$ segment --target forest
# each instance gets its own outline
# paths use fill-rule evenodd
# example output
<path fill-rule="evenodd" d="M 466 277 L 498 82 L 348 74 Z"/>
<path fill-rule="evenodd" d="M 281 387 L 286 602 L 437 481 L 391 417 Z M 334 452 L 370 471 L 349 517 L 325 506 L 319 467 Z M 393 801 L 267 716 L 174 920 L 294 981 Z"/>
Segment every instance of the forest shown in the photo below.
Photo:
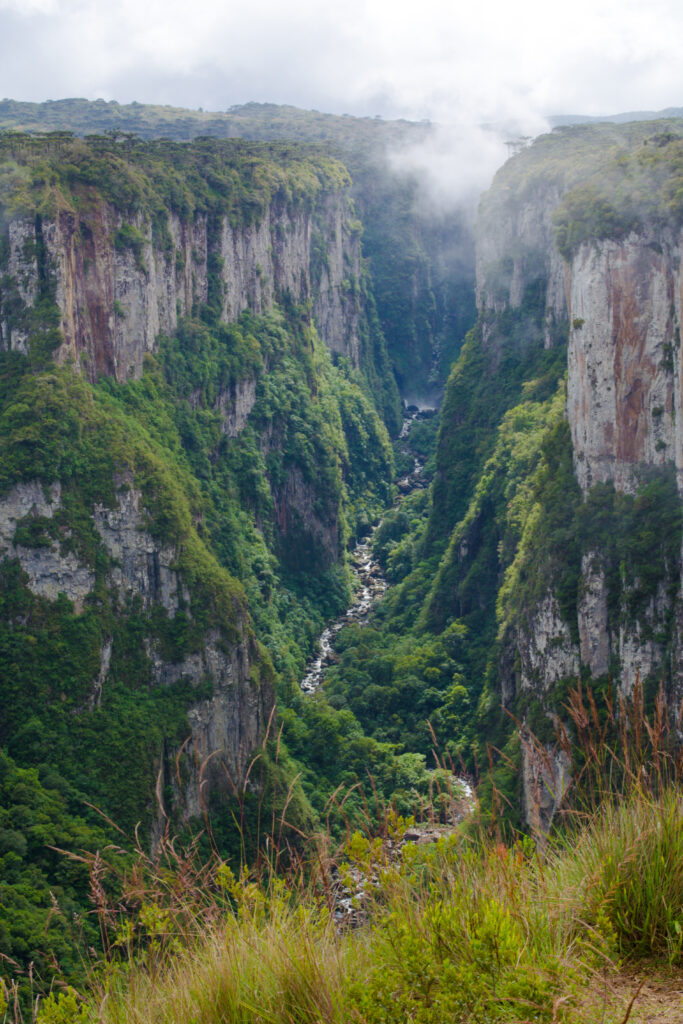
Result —
<path fill-rule="evenodd" d="M 624 987 L 601 1017 L 619 1024 L 629 1016 L 629 971 L 654 961 L 674 988 L 681 968 L 683 915 L 680 774 L 682 504 L 676 411 L 680 403 L 681 121 L 569 127 L 542 136 L 501 168 L 478 213 L 476 303 L 474 239 L 461 211 L 438 224 L 415 201 L 420 182 L 389 167 L 387 147 L 430 126 L 328 116 L 255 104 L 217 115 L 76 101 L 34 106 L 3 101 L 0 109 L 0 757 L 0 1017 L 10 1021 L 239 1021 L 574 1021 L 600 1019 L 599 978 L 610 970 Z M 342 616 L 358 586 L 351 553 L 366 538 L 388 588 L 368 619 L 339 628 L 322 685 L 311 695 L 299 687 L 324 626 Z M 619 399 L 610 431 L 584 410 L 600 407 L 599 372 Z M 440 406 L 407 422 L 405 396 L 422 394 Z M 420 487 L 402 486 L 419 459 Z"/>

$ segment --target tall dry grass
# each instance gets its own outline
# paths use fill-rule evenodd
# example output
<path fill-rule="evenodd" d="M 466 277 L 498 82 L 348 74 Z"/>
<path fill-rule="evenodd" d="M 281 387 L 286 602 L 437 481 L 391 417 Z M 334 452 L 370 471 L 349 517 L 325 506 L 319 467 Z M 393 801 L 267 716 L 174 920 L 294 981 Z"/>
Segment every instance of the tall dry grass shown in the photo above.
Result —
<path fill-rule="evenodd" d="M 639 686 L 631 697 L 599 708 L 591 693 L 577 688 L 566 703 L 566 725 L 559 728 L 557 743 L 574 766 L 554 835 L 542 849 L 528 837 L 504 845 L 485 833 L 455 827 L 429 846 L 400 842 L 404 824 L 388 808 L 376 833 L 349 835 L 343 851 L 335 850 L 328 835 L 310 840 L 306 857 L 288 858 L 288 874 L 281 874 L 282 859 L 262 857 L 259 873 L 236 876 L 216 857 L 202 864 L 194 847 L 183 848 L 165 836 L 152 858 L 140 848 L 112 889 L 102 857 L 91 862 L 93 906 L 101 925 L 105 955 L 93 970 L 88 993 L 58 995 L 33 1008 L 39 1024 L 342 1024 L 402 1024 L 408 1020 L 426 1024 L 472 1024 L 585 1021 L 582 995 L 597 975 L 616 970 L 624 957 L 656 959 L 683 968 L 683 806 L 678 715 L 671 714 L 661 693 L 647 714 Z M 362 901 L 362 912 L 342 923 L 338 911 L 339 895 Z M 600 1012 L 603 1024 L 623 1024 L 631 1011 L 604 1003 Z M 538 756 L 552 756 L 544 745 L 538 744 Z M 8 1008 L 5 1021 L 21 1020 Z"/>

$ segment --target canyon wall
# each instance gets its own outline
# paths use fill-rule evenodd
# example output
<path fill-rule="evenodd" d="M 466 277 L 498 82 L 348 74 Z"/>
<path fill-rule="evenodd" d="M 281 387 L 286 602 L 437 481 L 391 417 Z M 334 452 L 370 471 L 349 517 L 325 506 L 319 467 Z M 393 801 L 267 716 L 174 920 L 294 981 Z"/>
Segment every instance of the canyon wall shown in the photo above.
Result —
<path fill-rule="evenodd" d="M 651 201 L 648 214 L 630 198 L 622 161 L 615 160 L 610 189 L 591 176 L 601 156 L 598 144 L 582 181 L 575 149 L 568 138 L 560 160 L 545 161 L 542 148 L 560 150 L 563 140 L 550 139 L 507 164 L 482 202 L 477 241 L 477 294 L 482 345 L 493 382 L 511 353 L 529 360 L 528 395 L 538 388 L 544 349 L 567 348 L 565 418 L 553 421 L 537 452 L 514 564 L 499 561 L 499 576 L 516 580 L 515 590 L 506 583 L 498 608 L 497 698 L 522 721 L 522 800 L 526 821 L 546 832 L 567 782 L 567 769 L 550 740 L 545 747 L 528 742 L 526 727 L 547 737 L 562 711 L 570 689 L 580 682 L 597 696 L 612 686 L 627 699 L 639 684 L 650 697 L 661 686 L 674 710 L 683 697 L 683 557 L 681 551 L 681 512 L 683 497 L 683 357 L 680 332 L 682 290 L 680 225 L 663 202 Z M 561 477 L 561 454 L 566 444 L 575 480 Z M 501 505 L 498 515 L 512 533 L 521 528 Z M 462 560 L 454 579 L 465 579 L 472 554 Z M 507 486 L 511 496 L 528 485 L 511 477 Z M 553 473 L 563 480 L 564 495 L 551 485 Z"/>
<path fill-rule="evenodd" d="M 16 315 L 16 299 L 29 313 L 41 292 L 41 276 L 48 276 L 59 311 L 63 342 L 56 353 L 57 362 L 73 361 L 92 381 L 105 374 L 121 381 L 140 378 L 145 354 L 156 350 L 159 333 L 172 334 L 180 318 L 198 313 L 210 299 L 220 304 L 219 318 L 228 324 L 247 309 L 257 315 L 270 308 L 275 300 L 288 294 L 297 304 L 310 300 L 313 319 L 329 351 L 347 356 L 356 368 L 360 362 L 360 238 L 347 189 L 339 189 L 322 195 L 314 210 L 293 211 L 274 199 L 257 223 L 235 227 L 225 215 L 215 224 L 202 213 L 185 220 L 168 210 L 163 242 L 155 235 L 151 223 L 140 214 L 126 215 L 104 201 L 81 213 L 62 211 L 53 217 L 14 218 L 9 221 L 6 272 L 0 296 L 0 339 L 6 348 L 25 352 L 29 330 L 26 317 Z M 15 300 L 12 318 L 10 297 Z"/>
<path fill-rule="evenodd" d="M 137 757 L 135 795 L 121 812 L 106 802 L 126 785 L 120 775 L 101 785 L 106 808 L 124 826 L 144 817 L 157 839 L 168 816 L 199 817 L 218 791 L 232 796 L 242 788 L 253 753 L 264 740 L 275 702 L 271 656 L 257 640 L 256 620 L 277 635 L 290 674 L 295 663 L 272 595 L 281 566 L 290 575 L 336 573 L 337 601 L 344 593 L 344 501 L 355 499 L 351 458 L 343 427 L 360 419 L 372 457 L 386 461 L 386 478 L 370 485 L 388 493 L 391 455 L 386 434 L 369 399 L 321 354 L 312 326 L 329 352 L 377 380 L 383 371 L 373 360 L 384 343 L 368 326 L 360 237 L 345 169 L 333 161 L 281 147 L 152 147 L 63 141 L 42 147 L 53 174 L 48 183 L 35 168 L 35 188 L 48 190 L 0 210 L 0 349 L 18 374 L 1 395 L 7 444 L 0 488 L 0 552 L 5 580 L 15 588 L 0 618 L 27 648 L 19 659 L 27 696 L 0 729 L 16 756 L 32 761 L 35 747 L 15 741 L 32 712 L 39 719 L 58 700 L 88 736 L 104 714 L 120 731 L 118 752 Z M 34 695 L 30 615 L 52 623 L 43 640 L 62 680 L 47 683 L 44 703 Z M 59 636 L 70 629 L 87 637 L 75 655 Z M 30 162 L 39 146 L 23 140 L 14 156 Z M 147 355 L 158 354 L 156 382 L 143 377 Z M 160 700 L 159 726 L 139 709 Z M 288 592 L 282 606 L 297 616 L 297 598 Z M 70 760 L 69 748 L 53 755 L 60 767 Z M 16 619 L 15 608 L 21 603 L 34 610 Z M 13 406 L 14 385 L 27 397 Z M 253 316 L 246 326 L 236 323 L 246 310 Z"/>
<path fill-rule="evenodd" d="M 679 494 L 683 493 L 683 458 L 680 323 L 681 295 L 680 236 L 666 228 L 647 226 L 618 240 L 598 238 L 583 242 L 567 260 L 562 258 L 554 237 L 553 215 L 563 197 L 560 189 L 549 187 L 516 203 L 506 195 L 501 208 L 495 190 L 484 210 L 478 247 L 478 303 L 492 360 L 498 359 L 497 349 L 508 340 L 500 316 L 512 313 L 520 319 L 515 331 L 530 344 L 538 330 L 523 301 L 531 288 L 539 290 L 544 307 L 545 345 L 552 343 L 551 325 L 563 323 L 568 327 L 567 418 L 570 430 L 574 471 L 584 496 L 598 483 L 613 484 L 617 491 L 636 494 L 652 470 L 675 470 Z M 576 640 L 571 643 L 569 624 L 561 618 L 550 594 L 530 615 L 529 626 L 517 636 L 518 674 L 512 692 L 532 686 L 545 692 L 564 679 L 580 676 L 579 665 L 595 677 L 614 672 L 623 691 L 630 693 L 638 676 L 642 681 L 661 666 L 664 645 L 656 640 L 673 608 L 662 591 L 651 600 L 641 622 L 608 623 L 606 587 L 598 551 L 583 554 L 576 619 L 571 623 Z"/>
<path fill-rule="evenodd" d="M 568 294 L 570 330 L 568 358 L 568 418 L 571 429 L 577 478 L 584 492 L 596 482 L 612 481 L 619 490 L 633 490 L 642 467 L 675 464 L 679 490 L 683 494 L 683 440 L 681 421 L 681 386 L 680 315 L 681 303 L 680 240 L 664 232 L 647 231 L 619 241 L 603 240 L 582 245 L 568 266 Z"/>

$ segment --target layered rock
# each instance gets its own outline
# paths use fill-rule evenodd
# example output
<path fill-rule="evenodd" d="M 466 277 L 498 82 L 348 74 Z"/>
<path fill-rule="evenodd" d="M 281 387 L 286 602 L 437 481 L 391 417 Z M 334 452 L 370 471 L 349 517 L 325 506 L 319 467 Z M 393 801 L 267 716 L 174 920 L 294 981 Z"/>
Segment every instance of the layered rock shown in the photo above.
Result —
<path fill-rule="evenodd" d="M 679 475 L 679 489 L 683 494 L 683 426 L 674 411 L 681 406 L 683 364 L 680 352 L 680 314 L 681 306 L 680 239 L 669 230 L 646 228 L 621 240 L 597 239 L 583 243 L 567 262 L 561 256 L 556 245 L 553 217 L 564 195 L 560 186 L 540 184 L 531 196 L 525 194 L 520 201 L 494 190 L 483 202 L 477 242 L 477 299 L 480 313 L 522 310 L 526 290 L 538 282 L 543 288 L 547 344 L 551 341 L 550 324 L 569 323 L 567 414 L 571 430 L 577 479 L 585 493 L 595 482 L 612 481 L 619 490 L 634 491 L 638 481 L 638 468 L 646 465 L 661 466 L 674 461 Z M 527 322 L 529 342 L 534 333 Z"/>
<path fill-rule="evenodd" d="M 223 323 L 235 322 L 245 310 L 259 316 L 277 303 L 307 308 L 327 349 L 360 367 L 363 320 L 360 226 L 354 217 L 348 176 L 297 166 L 290 177 L 273 162 L 267 183 L 252 179 L 237 155 L 230 180 L 206 181 L 212 197 L 209 202 L 190 174 L 182 202 L 171 202 L 174 182 L 164 190 L 144 166 L 136 183 L 145 192 L 145 201 L 107 201 L 107 181 L 62 192 L 31 215 L 4 210 L 0 278 L 0 349 L 30 354 L 41 367 L 50 351 L 57 363 L 71 367 L 93 382 L 104 376 L 123 382 L 141 378 L 146 356 L 156 351 L 162 336 L 173 334 L 182 318 L 202 316 L 204 306 Z M 268 659 L 258 652 L 243 598 L 227 596 L 237 584 L 212 580 L 222 598 L 207 613 L 201 580 L 182 573 L 183 531 L 171 542 L 162 540 L 135 473 L 118 465 L 114 501 L 87 499 L 89 537 L 73 544 L 64 523 L 71 522 L 73 494 L 63 508 L 59 482 L 46 491 L 38 481 L 18 484 L 0 500 L 0 556 L 19 562 L 27 590 L 50 601 L 69 598 L 76 616 L 92 612 L 102 630 L 92 641 L 75 713 L 107 707 L 108 692 L 125 658 L 117 647 L 131 622 L 137 673 L 133 686 L 175 687 L 175 700 L 187 681 L 202 694 L 188 709 L 190 735 L 183 747 L 183 786 L 176 788 L 176 804 L 188 818 L 200 813 L 211 784 L 232 791 L 242 785 L 249 759 L 262 740 L 275 700 L 268 679 Z M 326 491 L 292 459 L 271 486 L 276 540 L 284 561 L 297 570 L 324 571 L 342 556 L 339 494 Z M 243 431 L 257 399 L 258 375 L 249 361 L 211 400 L 223 434 L 233 440 Z M 170 767 L 178 752 L 167 739 L 158 764 L 164 786 L 176 786 Z M 199 388 L 187 397 L 194 408 L 208 399 Z M 277 446 L 278 438 L 264 437 L 262 447 Z"/>
<path fill-rule="evenodd" d="M 217 791 L 232 796 L 241 792 L 246 780 L 248 767 L 254 752 L 263 741 L 274 706 L 274 696 L 270 686 L 252 679 L 252 652 L 249 640 L 231 646 L 228 652 L 217 631 L 212 630 L 206 635 L 201 649 L 175 664 L 164 661 L 155 642 L 149 640 L 146 645 L 156 682 L 161 685 L 170 685 L 184 678 L 197 682 L 210 678 L 213 684 L 211 696 L 192 705 L 187 712 L 191 733 L 180 749 L 168 751 L 162 770 L 173 792 L 175 806 L 186 820 L 199 817 L 206 812 L 210 797 Z M 183 760 L 182 778 L 173 764 L 182 754 Z M 155 836 L 164 823 L 158 819 Z M 246 623 L 242 622 L 240 628 L 246 636 Z M 163 817 L 167 812 L 162 803 Z"/>
<path fill-rule="evenodd" d="M 675 469 L 679 494 L 683 496 L 683 367 L 679 329 L 682 291 L 680 233 L 671 226 L 645 224 L 614 239 L 595 237 L 560 253 L 555 238 L 554 215 L 566 189 L 553 169 L 545 182 L 540 173 L 535 188 L 512 193 L 503 174 L 483 203 L 477 250 L 477 298 L 492 365 L 496 367 L 507 326 L 514 324 L 511 344 L 539 344 L 537 312 L 528 300 L 533 285 L 544 303 L 545 346 L 552 342 L 557 324 L 568 324 L 567 418 L 570 429 L 574 470 L 584 498 L 596 484 L 613 484 L 616 491 L 635 496 L 652 475 Z M 499 667 L 501 695 L 509 707 L 522 692 L 531 693 L 549 713 L 557 709 L 552 696 L 557 685 L 582 677 L 597 680 L 610 676 L 624 696 L 631 694 L 638 681 L 664 679 L 674 700 L 682 696 L 681 656 L 683 582 L 674 596 L 676 578 L 683 581 L 682 562 L 667 558 L 656 593 L 646 599 L 640 591 L 642 583 L 626 560 L 608 581 L 604 551 L 582 550 L 575 619 L 562 617 L 552 589 L 538 604 L 525 610 L 513 635 L 507 635 Z M 542 831 L 549 825 L 565 767 L 551 764 L 550 751 L 536 760 L 525 750 L 523 773 L 526 818 Z"/>
<path fill-rule="evenodd" d="M 256 380 L 252 378 L 247 378 L 236 382 L 229 388 L 219 394 L 215 404 L 220 413 L 222 432 L 231 438 L 237 437 L 245 425 L 256 400 Z"/>
<path fill-rule="evenodd" d="M 579 671 L 579 659 L 567 624 L 561 616 L 556 598 L 549 592 L 533 611 L 533 616 L 524 631 L 518 631 L 517 646 L 520 655 L 519 686 L 520 690 L 530 690 L 542 693 L 547 691 L 560 681 L 577 675 Z"/>
<path fill-rule="evenodd" d="M 608 599 L 606 578 L 597 552 L 592 552 L 582 557 L 580 594 L 577 609 L 577 616 L 580 641 L 580 654 L 581 664 L 588 667 L 592 676 L 596 678 L 605 675 L 609 671 L 610 648 L 610 636 L 608 618 Z"/>
<path fill-rule="evenodd" d="M 215 628 L 209 629 L 198 649 L 174 663 L 164 656 L 151 630 L 144 641 L 152 678 L 157 686 L 170 686 L 185 678 L 194 688 L 210 679 L 212 694 L 189 707 L 188 717 L 191 733 L 182 749 L 187 767 L 183 787 L 177 787 L 176 799 L 185 817 L 199 816 L 210 791 L 217 787 L 233 792 L 244 782 L 249 759 L 263 738 L 275 698 L 269 685 L 252 680 L 254 652 L 248 626 L 242 615 L 235 628 L 239 641 L 227 645 Z M 135 598 L 144 613 L 160 608 L 171 618 L 181 610 L 192 615 L 191 598 L 177 565 L 177 551 L 151 535 L 142 493 L 133 486 L 132 473 L 117 478 L 116 504 L 113 509 L 98 503 L 93 510 L 93 521 L 110 561 L 105 584 L 122 607 L 128 598 Z M 19 560 L 29 591 L 53 602 L 61 595 L 73 602 L 75 613 L 83 613 L 85 601 L 95 588 L 95 571 L 73 551 L 61 552 L 60 540 L 42 536 L 38 547 L 27 547 L 15 542 L 17 528 L 32 521 L 50 523 L 62 507 L 61 485 L 57 482 L 47 489 L 38 480 L 17 484 L 0 501 L 0 557 Z M 86 707 L 100 707 L 107 685 L 113 650 L 112 637 L 106 637 L 102 645 L 99 666 Z M 166 771 L 179 752 L 168 749 Z M 203 767 L 211 760 L 210 770 Z"/>
<path fill-rule="evenodd" d="M 154 352 L 159 334 L 174 332 L 179 318 L 190 314 L 208 301 L 212 273 L 220 296 L 222 321 L 231 322 L 247 309 L 258 314 L 270 308 L 277 297 L 287 294 L 297 303 L 311 300 L 313 317 L 326 347 L 359 365 L 361 303 L 355 284 L 361 277 L 360 245 L 347 189 L 323 193 L 314 210 L 292 210 L 274 199 L 258 223 L 234 227 L 226 215 L 216 227 L 202 213 L 187 221 L 169 210 L 163 241 L 156 237 L 152 225 L 138 214 L 126 219 L 121 212 L 103 201 L 81 214 L 63 210 L 53 218 L 14 219 L 9 224 L 9 247 L 4 308 L 0 310 L 0 338 L 5 348 L 26 351 L 27 329 L 14 325 L 6 297 L 11 295 L 29 309 L 40 292 L 41 276 L 48 276 L 60 311 L 63 342 L 55 356 L 60 363 L 72 361 L 93 380 L 104 374 L 122 381 L 141 377 L 145 353 Z M 313 246 L 316 239 L 326 254 L 321 261 Z M 42 265 L 35 254 L 41 251 Z"/>
<path fill-rule="evenodd" d="M 679 491 L 683 493 L 683 416 L 675 414 L 683 405 L 683 370 L 679 329 L 681 304 L 680 241 L 669 229 L 644 228 L 619 240 L 594 239 L 579 246 L 566 262 L 556 246 L 553 218 L 564 192 L 557 184 L 542 184 L 518 198 L 495 186 L 483 203 L 477 254 L 477 294 L 481 313 L 517 311 L 533 340 L 533 326 L 524 305 L 524 293 L 536 280 L 545 291 L 545 324 L 564 322 L 569 324 L 567 408 L 576 477 L 585 495 L 594 484 L 611 482 L 621 492 L 635 493 L 648 467 L 676 466 Z M 595 677 L 608 674 L 614 656 L 624 690 L 631 691 L 636 675 L 642 677 L 657 669 L 662 650 L 643 634 L 661 631 L 666 597 L 662 595 L 647 613 L 645 627 L 625 621 L 612 637 L 609 630 L 606 583 L 597 552 L 583 555 L 577 613 L 579 643 L 571 641 L 575 653 L 564 660 L 568 675 L 576 675 L 581 664 Z M 556 625 L 548 621 L 546 602 L 532 614 L 533 626 L 518 638 L 521 665 L 528 667 L 543 692 L 558 676 L 552 663 L 545 670 L 540 652 L 563 647 Z M 529 683 L 526 668 L 516 681 L 523 687 Z M 495 348 L 501 340 L 491 336 L 488 343 Z"/>
<path fill-rule="evenodd" d="M 661 466 L 674 460 L 679 474 L 679 489 L 683 489 L 683 446 L 675 412 L 680 406 L 681 373 L 679 320 L 681 285 L 678 253 L 672 253 L 650 236 L 631 235 L 625 241 L 603 241 L 582 245 L 571 264 L 569 298 L 570 335 L 568 357 L 568 416 L 571 429 L 577 478 L 584 492 L 597 482 L 613 481 L 619 490 L 634 491 L 639 468 L 645 465 Z"/>
<path fill-rule="evenodd" d="M 159 543 L 145 528 L 148 524 L 148 516 L 144 508 L 141 491 L 132 487 L 132 478 L 124 488 L 119 488 L 117 492 L 118 507 L 112 509 L 99 504 L 94 507 L 95 526 L 110 557 L 111 565 L 108 582 L 120 595 L 130 594 L 139 598 L 143 609 L 147 611 L 156 603 L 170 614 L 175 614 L 182 600 L 184 604 L 189 604 L 189 595 L 183 587 L 175 565 L 177 553 L 173 548 Z"/>
<path fill-rule="evenodd" d="M 48 490 L 39 481 L 35 480 L 16 484 L 0 501 L 0 556 L 18 560 L 26 576 L 29 589 L 37 595 L 53 601 L 62 593 L 73 602 L 76 611 L 82 611 L 85 598 L 93 591 L 95 580 L 94 572 L 88 567 L 83 565 L 72 550 L 63 551 L 59 540 L 48 536 L 41 539 L 41 545 L 31 547 L 14 542 L 17 528 L 22 522 L 41 519 L 50 521 L 61 507 L 61 486 L 57 480 Z"/>
<path fill-rule="evenodd" d="M 176 794 L 187 818 L 199 815 L 210 790 L 216 786 L 226 789 L 226 778 L 230 779 L 231 792 L 241 787 L 250 757 L 263 738 L 268 718 L 273 708 L 273 693 L 268 686 L 253 683 L 251 678 L 253 653 L 247 624 L 242 615 L 234 630 L 241 640 L 227 645 L 216 629 L 209 629 L 198 649 L 174 663 L 163 656 L 158 641 L 148 635 L 145 646 L 155 684 L 166 687 L 186 678 L 195 687 L 207 679 L 212 683 L 212 696 L 191 706 L 187 712 L 192 734 L 182 749 L 191 766 L 184 785 Z M 145 529 L 148 519 L 141 492 L 132 486 L 132 480 L 120 480 L 116 508 L 109 509 L 99 505 L 94 509 L 95 524 L 111 560 L 108 584 L 123 597 L 127 594 L 141 600 L 143 609 L 150 611 L 154 605 L 159 606 L 171 617 L 183 609 L 191 613 L 191 596 L 177 567 L 177 551 L 161 543 Z M 104 645 L 100 674 L 95 683 L 95 691 L 100 693 L 106 682 L 106 667 L 111 656 Z M 202 771 L 202 766 L 210 757 L 212 764 L 210 772 Z M 169 751 L 169 760 L 176 756 L 177 751 Z M 209 787 L 202 796 L 202 784 Z"/>

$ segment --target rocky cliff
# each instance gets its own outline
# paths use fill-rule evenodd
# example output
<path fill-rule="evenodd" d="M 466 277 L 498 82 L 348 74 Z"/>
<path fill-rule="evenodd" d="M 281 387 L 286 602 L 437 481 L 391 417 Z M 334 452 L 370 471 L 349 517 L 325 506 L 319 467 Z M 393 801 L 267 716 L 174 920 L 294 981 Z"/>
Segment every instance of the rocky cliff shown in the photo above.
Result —
<path fill-rule="evenodd" d="M 560 202 L 563 191 L 560 185 L 552 181 L 536 183 L 534 188 L 511 201 L 509 187 L 503 184 L 499 191 L 495 188 L 482 200 L 478 228 L 476 251 L 476 291 L 478 312 L 499 314 L 505 311 L 520 311 L 532 291 L 537 288 L 541 293 L 543 339 L 546 349 L 562 340 L 562 332 L 566 322 L 566 268 L 554 242 L 553 216 Z"/>
<path fill-rule="evenodd" d="M 629 700 L 637 686 L 651 701 L 660 685 L 674 708 L 683 696 L 681 669 L 683 479 L 681 473 L 681 239 L 680 168 L 681 122 L 663 126 L 560 132 L 539 140 L 503 167 L 481 204 L 477 242 L 478 321 L 451 376 L 444 403 L 428 543 L 441 560 L 424 605 L 421 622 L 440 633 L 456 618 L 469 630 L 470 693 L 479 704 L 471 726 L 474 742 L 495 742 L 520 769 L 514 779 L 500 766 L 497 784 L 537 827 L 546 830 L 567 779 L 567 767 L 553 747 L 553 726 L 577 684 L 589 688 L 599 707 L 610 692 Z M 504 711 L 511 712 L 524 727 L 515 735 Z"/>
<path fill-rule="evenodd" d="M 432 401 L 441 392 L 451 363 L 475 317 L 473 247 L 470 219 L 456 210 L 436 210 L 425 197 L 422 176 L 411 172 L 416 151 L 439 129 L 426 123 L 340 116 L 270 104 L 251 103 L 215 114 L 135 104 L 127 107 L 76 100 L 29 105 L 7 101 L 0 102 L 3 124 L 17 131 L 68 132 L 86 136 L 126 131 L 144 139 L 242 139 L 284 141 L 291 147 L 296 141 L 322 145 L 348 168 L 352 178 L 352 194 L 363 224 L 363 249 L 369 263 L 377 312 L 389 350 L 389 360 L 405 397 Z M 328 338 L 325 308 L 317 309 L 319 330 Z M 353 274 L 344 270 L 338 280 L 353 285 Z M 331 311 L 342 296 L 332 297 Z M 268 261 L 258 261 L 265 272 Z"/>
<path fill-rule="evenodd" d="M 683 494 L 683 447 L 680 422 L 681 394 L 680 310 L 681 306 L 680 239 L 652 229 L 633 233 L 621 241 L 604 240 L 583 243 L 568 265 L 568 310 L 570 325 L 568 360 L 568 417 L 571 429 L 577 477 L 584 492 L 597 482 L 613 481 L 619 490 L 635 490 L 642 467 L 676 465 L 679 489 Z"/>
<path fill-rule="evenodd" d="M 575 192 L 577 171 L 558 178 L 557 170 L 539 154 L 533 190 L 518 181 L 516 194 L 509 189 L 510 170 L 504 171 L 483 204 L 477 262 L 479 307 L 485 324 L 484 344 L 501 346 L 514 334 L 530 345 L 535 328 L 525 296 L 536 287 L 542 302 L 546 345 L 552 342 L 552 325 L 568 325 L 567 392 L 566 415 L 570 432 L 575 475 L 585 500 L 597 483 L 614 487 L 617 492 L 636 497 L 653 473 L 663 476 L 675 471 L 679 495 L 683 492 L 681 430 L 681 391 L 680 310 L 681 306 L 680 235 L 671 220 L 644 217 L 629 232 L 615 217 L 611 226 L 588 227 L 574 245 L 562 245 L 563 202 L 576 221 L 595 198 Z M 670 564 L 663 565 L 659 588 L 655 585 L 636 619 L 624 611 L 626 589 L 633 595 L 644 584 L 625 570 L 620 599 L 606 578 L 605 552 L 587 546 L 577 567 L 577 601 L 570 622 L 559 613 L 550 593 L 539 603 L 517 639 L 518 689 L 534 685 L 542 691 L 587 672 L 596 679 L 611 672 L 625 692 L 631 692 L 636 681 L 663 672 L 677 693 L 679 689 L 667 644 L 672 614 Z M 564 154 L 568 165 L 574 155 L 570 145 Z M 678 557 L 675 574 L 682 574 Z"/>
<path fill-rule="evenodd" d="M 360 363 L 360 241 L 347 187 L 321 195 L 314 210 L 292 210 L 276 198 L 266 206 L 256 224 L 233 226 L 227 214 L 211 221 L 204 212 L 183 220 L 172 210 L 164 211 L 163 244 L 155 240 L 152 223 L 144 215 L 121 211 L 107 202 L 92 203 L 86 211 L 63 210 L 51 218 L 40 216 L 11 218 L 7 226 L 8 249 L 0 310 L 0 339 L 8 350 L 26 351 L 31 311 L 41 293 L 41 274 L 49 274 L 60 316 L 59 326 L 63 339 L 54 356 L 60 364 L 71 360 L 92 380 L 107 374 L 119 381 L 140 378 L 145 354 L 156 351 L 159 334 L 173 334 L 180 320 L 208 303 L 210 289 L 222 322 L 235 321 L 244 310 L 259 314 L 271 308 L 275 299 L 287 295 L 296 303 L 311 301 L 314 322 L 330 352 L 347 356 L 356 368 Z M 24 308 L 20 317 L 10 301 L 18 297 Z"/>
<path fill-rule="evenodd" d="M 389 497 L 392 466 L 387 433 L 361 385 L 396 394 L 394 382 L 381 378 L 382 338 L 369 327 L 358 221 L 354 219 L 349 176 L 341 165 L 313 150 L 228 143 L 182 145 L 63 139 L 11 141 L 1 153 L 7 167 L 19 167 L 2 197 L 0 260 L 0 414 L 3 443 L 0 471 L 0 618 L 3 706 L 0 739 L 22 763 L 51 763 L 125 828 L 143 819 L 156 837 L 168 817 L 197 818 L 218 794 L 238 794 L 274 711 L 273 659 L 289 686 L 319 624 L 346 597 L 345 532 L 361 527 Z M 94 737 L 103 735 L 117 769 L 112 775 Z M 320 593 L 309 598 L 298 579 L 318 576 Z M 64 729 L 65 715 L 82 748 L 78 759 Z M 43 735 L 60 734 L 49 754 L 40 751 Z"/>

